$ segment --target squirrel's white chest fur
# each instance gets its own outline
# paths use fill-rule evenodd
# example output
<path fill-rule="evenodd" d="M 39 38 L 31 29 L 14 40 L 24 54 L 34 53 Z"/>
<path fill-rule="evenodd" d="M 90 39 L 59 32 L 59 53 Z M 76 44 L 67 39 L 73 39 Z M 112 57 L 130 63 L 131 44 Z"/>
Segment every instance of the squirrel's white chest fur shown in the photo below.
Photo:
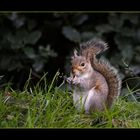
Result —
<path fill-rule="evenodd" d="M 93 88 L 91 90 L 85 91 L 78 90 L 74 90 L 73 97 L 74 104 L 76 108 L 80 111 L 82 109 L 84 109 L 86 113 L 90 113 L 90 111 L 92 111 L 96 109 L 101 110 L 103 110 L 105 104 L 106 98 L 108 96 L 104 96 L 99 93 Z"/>
<path fill-rule="evenodd" d="M 94 90 L 84 91 L 79 90 L 78 92 L 78 90 L 74 90 L 73 97 L 74 103 L 77 109 L 80 110 L 83 108 L 86 110 L 89 110 L 91 105 L 90 100 L 92 97 L 93 99 L 95 95 Z"/>
<path fill-rule="evenodd" d="M 84 109 L 86 113 L 90 113 L 90 111 L 92 111 L 96 109 L 99 110 L 103 110 L 105 104 L 106 98 L 107 100 L 107 95 L 104 94 L 104 97 L 103 94 L 103 93 L 100 92 L 95 89 L 95 87 L 93 87 L 90 89 L 85 88 L 89 86 L 87 86 L 89 83 L 89 75 L 84 75 L 84 77 L 80 78 L 79 79 L 81 84 L 86 86 L 83 86 L 83 88 L 77 87 L 74 88 L 73 93 L 73 99 L 75 107 L 80 111 L 82 109 Z"/>

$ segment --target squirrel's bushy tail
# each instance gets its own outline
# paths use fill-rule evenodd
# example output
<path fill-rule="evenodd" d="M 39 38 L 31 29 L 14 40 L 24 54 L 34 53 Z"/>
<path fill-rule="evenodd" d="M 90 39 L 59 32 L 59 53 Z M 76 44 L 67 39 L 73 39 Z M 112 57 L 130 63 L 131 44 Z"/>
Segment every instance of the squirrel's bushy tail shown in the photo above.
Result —
<path fill-rule="evenodd" d="M 112 104 L 115 99 L 120 95 L 121 85 L 121 80 L 119 75 L 117 69 L 115 69 L 112 65 L 111 67 L 110 63 L 104 60 L 100 59 L 99 60 L 96 58 L 96 54 L 97 55 L 102 52 L 108 49 L 107 44 L 100 40 L 92 40 L 86 43 L 82 44 L 81 45 L 81 49 L 82 47 L 84 51 L 80 51 L 83 53 L 82 55 L 86 56 L 91 59 L 90 60 L 94 70 L 95 70 L 102 74 L 105 78 L 107 82 L 109 89 L 109 93 L 107 99 L 107 106 L 108 108 L 111 107 Z M 85 48 L 86 46 L 86 50 Z"/>
<path fill-rule="evenodd" d="M 111 106 L 116 98 L 120 95 L 121 85 L 121 80 L 119 74 L 118 76 L 118 71 L 112 66 L 109 64 L 109 62 L 101 60 L 98 60 L 98 63 L 95 62 L 95 59 L 93 63 L 93 68 L 104 76 L 107 82 L 109 89 L 109 93 L 107 99 L 107 106 L 108 108 L 111 107 Z"/>

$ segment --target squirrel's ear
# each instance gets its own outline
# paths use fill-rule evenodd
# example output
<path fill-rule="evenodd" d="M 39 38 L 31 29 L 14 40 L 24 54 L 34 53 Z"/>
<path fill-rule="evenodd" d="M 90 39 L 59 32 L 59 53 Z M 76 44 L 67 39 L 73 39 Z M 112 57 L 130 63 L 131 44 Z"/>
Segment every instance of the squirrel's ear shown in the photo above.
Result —
<path fill-rule="evenodd" d="M 78 53 L 76 49 L 74 51 L 74 55 L 70 58 L 72 59 L 76 58 L 78 55 Z"/>
<path fill-rule="evenodd" d="M 74 58 L 78 56 L 78 53 L 76 49 L 74 51 Z"/>
<path fill-rule="evenodd" d="M 87 52 L 85 56 L 88 63 L 89 62 L 90 62 L 91 55 L 90 52 Z"/>

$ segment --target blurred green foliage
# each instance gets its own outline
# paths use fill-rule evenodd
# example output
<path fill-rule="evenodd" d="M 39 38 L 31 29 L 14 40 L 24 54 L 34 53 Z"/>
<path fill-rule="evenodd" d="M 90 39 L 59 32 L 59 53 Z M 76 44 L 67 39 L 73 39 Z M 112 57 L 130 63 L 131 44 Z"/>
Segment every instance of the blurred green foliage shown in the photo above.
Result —
<path fill-rule="evenodd" d="M 56 12 L 48 13 L 14 13 L 0 14 L 0 70 L 1 74 L 8 75 L 9 79 L 19 73 L 16 82 L 20 82 L 24 79 L 27 80 L 27 76 L 31 67 L 35 77 L 46 71 L 50 72 L 53 76 L 60 67 L 60 71 L 67 74 L 70 70 L 69 65 L 71 53 L 74 47 L 77 47 L 80 42 L 86 41 L 92 38 L 100 38 L 107 42 L 110 49 L 105 53 L 105 57 L 117 68 L 118 68 L 121 74 L 123 80 L 132 77 L 136 77 L 140 75 L 140 14 L 134 13 L 60 13 Z M 129 80 L 127 81 L 130 87 L 135 89 L 140 87 L 139 77 L 133 81 Z M 123 83 L 124 89 L 125 87 L 125 83 Z"/>

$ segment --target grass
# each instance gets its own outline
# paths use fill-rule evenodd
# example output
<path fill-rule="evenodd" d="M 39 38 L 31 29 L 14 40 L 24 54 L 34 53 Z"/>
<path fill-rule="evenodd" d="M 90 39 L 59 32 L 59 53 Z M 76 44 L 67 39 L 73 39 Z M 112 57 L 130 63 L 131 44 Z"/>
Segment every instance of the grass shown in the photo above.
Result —
<path fill-rule="evenodd" d="M 0 91 L 0 127 L 3 128 L 140 128 L 140 103 L 135 101 L 131 102 L 127 102 L 124 98 L 120 97 L 115 103 L 111 109 L 103 112 L 95 112 L 90 115 L 86 115 L 81 112 L 78 112 L 73 105 L 72 94 L 68 92 L 67 87 L 65 90 L 55 86 L 55 82 L 57 80 L 59 73 L 56 73 L 51 83 L 47 82 L 46 73 L 42 78 L 38 84 L 33 88 L 29 87 L 30 80 L 31 80 L 30 76 L 24 88 L 24 91 L 15 91 L 9 86 L 6 87 L 5 90 Z M 128 91 L 129 95 L 134 92 L 129 89 L 128 86 Z"/>

